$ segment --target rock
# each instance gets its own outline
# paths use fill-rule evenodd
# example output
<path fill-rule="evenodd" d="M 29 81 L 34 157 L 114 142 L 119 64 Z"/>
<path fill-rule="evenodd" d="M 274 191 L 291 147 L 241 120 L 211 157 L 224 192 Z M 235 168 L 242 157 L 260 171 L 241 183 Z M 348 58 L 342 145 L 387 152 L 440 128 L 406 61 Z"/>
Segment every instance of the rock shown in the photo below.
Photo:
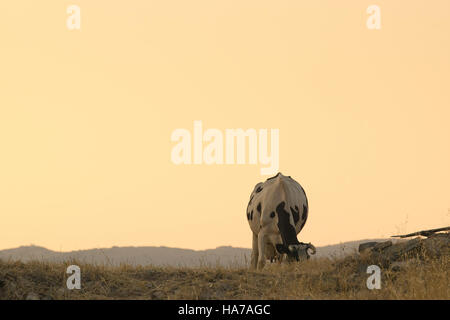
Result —
<path fill-rule="evenodd" d="M 360 253 L 366 250 L 366 249 L 370 249 L 378 244 L 378 242 L 368 242 L 360 244 L 358 250 Z"/>
<path fill-rule="evenodd" d="M 444 238 L 449 239 L 450 237 L 450 233 L 446 232 L 448 233 L 436 233 L 429 236 L 429 238 Z"/>
<path fill-rule="evenodd" d="M 383 258 L 391 261 L 395 261 L 400 260 L 407 257 L 408 254 L 412 253 L 412 251 L 420 249 L 421 245 L 421 240 L 420 238 L 416 238 L 409 241 L 402 243 L 397 244 L 394 246 L 389 247 L 382 252 L 383 256 Z"/>
<path fill-rule="evenodd" d="M 418 237 L 407 241 L 398 242 L 394 244 L 390 241 L 380 242 L 372 242 L 364 243 L 359 246 L 359 251 L 361 255 L 364 255 L 375 261 L 389 265 L 396 261 L 410 260 L 417 257 L 423 259 L 426 257 L 437 257 L 450 254 L 450 233 L 440 233 L 438 234 L 434 234 L 427 238 L 426 239 Z M 394 265 L 394 269 L 398 269 L 400 265 Z"/>
<path fill-rule="evenodd" d="M 437 256 L 445 255 L 450 253 L 450 237 L 448 233 L 446 234 L 437 234 L 423 241 L 423 244 L 426 252 L 428 256 L 439 257 Z"/>
<path fill-rule="evenodd" d="M 403 258 L 407 258 L 407 255 L 415 251 L 419 252 L 419 250 L 422 246 L 421 239 L 417 238 L 409 241 L 394 244 L 390 241 L 380 242 L 375 244 L 371 243 L 363 248 L 360 254 L 366 254 L 370 256 L 376 260 L 384 263 L 389 264 L 389 262 L 401 260 Z"/>
<path fill-rule="evenodd" d="M 392 246 L 392 241 L 384 241 L 386 242 L 381 242 L 376 244 L 372 249 L 372 250 L 377 251 L 381 251 L 388 247 Z"/>
<path fill-rule="evenodd" d="M 449 233 L 450 227 L 443 227 L 445 228 L 440 228 L 416 232 L 405 235 L 393 236 L 396 237 L 405 238 L 415 236 L 427 237 L 426 239 L 420 238 L 416 238 L 406 242 L 401 245 L 395 245 L 384 253 L 389 254 L 389 259 L 394 260 L 405 258 L 409 259 L 415 255 L 423 260 L 427 257 L 437 257 L 450 254 L 450 231 Z M 446 231 L 448 232 L 441 232 Z"/>

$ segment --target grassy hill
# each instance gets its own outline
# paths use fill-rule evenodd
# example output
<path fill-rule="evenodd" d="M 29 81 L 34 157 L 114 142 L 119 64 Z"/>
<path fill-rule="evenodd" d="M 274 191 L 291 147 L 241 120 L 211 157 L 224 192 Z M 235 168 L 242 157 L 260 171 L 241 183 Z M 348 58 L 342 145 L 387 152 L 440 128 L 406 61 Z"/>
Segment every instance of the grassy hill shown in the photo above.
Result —
<path fill-rule="evenodd" d="M 404 261 L 389 263 L 376 260 L 371 256 L 355 254 L 344 257 L 321 257 L 301 263 L 285 264 L 271 263 L 262 271 L 251 271 L 240 266 L 171 267 L 119 265 L 95 265 L 73 260 L 62 262 L 29 261 L 25 262 L 0 260 L 0 299 L 450 299 L 450 264 L 448 249 L 444 255 L 429 255 L 424 251 L 417 252 Z M 81 290 L 67 290 L 66 285 L 66 267 L 72 264 L 81 266 Z M 367 266 L 373 264 L 381 265 L 381 290 L 369 290 L 366 285 L 367 275 Z"/>

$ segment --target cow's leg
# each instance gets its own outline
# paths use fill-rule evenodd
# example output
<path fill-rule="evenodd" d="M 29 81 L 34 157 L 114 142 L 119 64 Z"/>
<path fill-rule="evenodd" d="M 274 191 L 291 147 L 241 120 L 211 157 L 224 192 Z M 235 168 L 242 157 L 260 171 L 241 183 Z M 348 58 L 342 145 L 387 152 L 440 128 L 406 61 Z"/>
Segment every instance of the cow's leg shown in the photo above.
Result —
<path fill-rule="evenodd" d="M 258 235 L 258 261 L 257 268 L 258 270 L 262 270 L 265 264 L 266 257 L 265 256 L 265 238 L 264 233 L 260 231 Z"/>
<path fill-rule="evenodd" d="M 251 259 L 251 263 L 250 267 L 251 269 L 255 269 L 257 268 L 258 256 L 258 237 L 257 235 L 253 233 L 252 242 L 252 248 Z"/>

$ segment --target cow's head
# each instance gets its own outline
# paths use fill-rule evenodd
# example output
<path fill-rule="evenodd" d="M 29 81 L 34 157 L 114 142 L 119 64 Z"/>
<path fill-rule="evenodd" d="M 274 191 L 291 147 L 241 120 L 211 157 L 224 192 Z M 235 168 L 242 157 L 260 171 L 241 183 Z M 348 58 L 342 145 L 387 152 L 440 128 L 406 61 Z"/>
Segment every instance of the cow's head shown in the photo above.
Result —
<path fill-rule="evenodd" d="M 278 253 L 287 255 L 289 261 L 304 261 L 310 258 L 310 255 L 312 255 L 316 253 L 316 248 L 310 243 L 300 243 L 298 244 L 294 244 L 286 246 L 287 245 L 281 244 L 277 244 L 276 247 Z M 308 250 L 312 250 L 309 253 Z"/>

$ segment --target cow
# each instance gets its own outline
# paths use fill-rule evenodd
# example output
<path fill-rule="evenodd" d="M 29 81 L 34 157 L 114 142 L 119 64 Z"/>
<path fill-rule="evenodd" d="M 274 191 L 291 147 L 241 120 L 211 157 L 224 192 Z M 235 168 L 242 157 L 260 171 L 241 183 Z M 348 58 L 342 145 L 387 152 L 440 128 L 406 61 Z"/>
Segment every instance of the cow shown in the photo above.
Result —
<path fill-rule="evenodd" d="M 277 175 L 257 184 L 251 194 L 246 213 L 248 222 L 252 231 L 252 246 L 251 263 L 250 268 L 260 270 L 265 266 L 266 259 L 282 261 L 285 257 L 288 261 L 303 261 L 310 258 L 308 250 L 311 250 L 311 254 L 315 254 L 317 249 L 310 243 L 302 243 L 298 241 L 297 235 L 303 228 L 306 222 L 308 215 L 308 201 L 304 190 L 300 184 L 289 176 L 284 176 L 280 171 Z"/>

